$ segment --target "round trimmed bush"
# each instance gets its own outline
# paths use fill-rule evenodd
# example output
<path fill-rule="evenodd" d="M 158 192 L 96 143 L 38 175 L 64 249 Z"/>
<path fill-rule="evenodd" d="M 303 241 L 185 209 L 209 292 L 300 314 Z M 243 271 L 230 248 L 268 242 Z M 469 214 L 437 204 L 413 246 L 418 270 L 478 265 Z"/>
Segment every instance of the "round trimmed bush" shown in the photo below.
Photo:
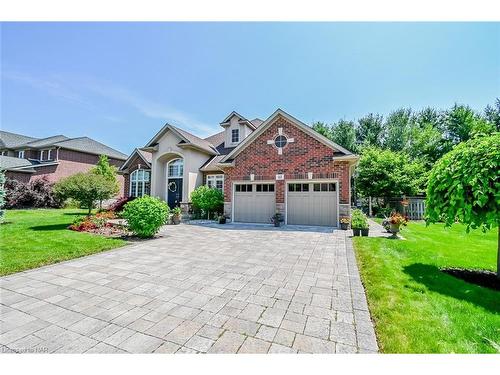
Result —
<path fill-rule="evenodd" d="M 160 227 L 166 223 L 169 212 L 169 207 L 165 202 L 157 198 L 148 196 L 146 196 L 129 201 L 125 206 L 122 215 L 126 220 L 131 231 L 139 237 L 144 238 L 152 237 L 159 231 Z"/>

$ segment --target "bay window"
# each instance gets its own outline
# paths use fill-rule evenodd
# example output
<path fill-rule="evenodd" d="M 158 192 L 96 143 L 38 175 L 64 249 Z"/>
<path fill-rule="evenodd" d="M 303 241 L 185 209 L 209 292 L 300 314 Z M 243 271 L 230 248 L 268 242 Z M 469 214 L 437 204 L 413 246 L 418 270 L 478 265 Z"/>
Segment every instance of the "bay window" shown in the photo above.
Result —
<path fill-rule="evenodd" d="M 141 197 L 145 195 L 150 195 L 150 178 L 151 174 L 149 170 L 138 169 L 132 172 L 130 176 L 130 188 L 129 195 L 133 197 Z"/>

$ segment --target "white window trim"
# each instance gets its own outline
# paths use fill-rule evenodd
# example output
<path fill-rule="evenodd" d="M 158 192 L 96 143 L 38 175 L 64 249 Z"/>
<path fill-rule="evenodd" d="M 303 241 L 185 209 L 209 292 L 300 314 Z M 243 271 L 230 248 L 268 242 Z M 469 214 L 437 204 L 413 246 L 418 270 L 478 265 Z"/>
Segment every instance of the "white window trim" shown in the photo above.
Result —
<path fill-rule="evenodd" d="M 25 155 L 25 151 L 23 150 L 19 150 L 18 153 L 18 158 L 23 158 L 24 160 Z"/>
<path fill-rule="evenodd" d="M 173 159 L 167 163 L 167 178 L 183 178 L 184 170 L 184 160 L 181 158 L 175 158 L 177 159 Z M 170 164 L 175 163 L 173 162 L 180 161 L 182 162 L 182 173 L 179 175 L 170 175 Z"/>
<path fill-rule="evenodd" d="M 210 187 L 209 180 L 213 181 L 213 187 L 216 188 L 217 188 L 217 180 L 221 180 L 222 182 L 222 188 L 220 189 L 223 193 L 224 191 L 224 174 L 212 174 L 206 176 L 206 185 Z"/>
<path fill-rule="evenodd" d="M 129 196 L 139 197 L 143 197 L 145 194 L 145 183 L 148 182 L 151 184 L 151 173 L 149 169 L 137 169 L 130 173 L 129 190 Z M 143 177 L 141 180 L 137 179 L 134 181 L 132 176 L 137 173 L 137 175 L 139 171 L 149 172 L 149 180 L 148 180 Z M 136 184 L 135 188 L 135 192 L 132 192 L 132 182 L 135 182 Z M 142 188 L 141 195 L 137 194 L 139 193 L 139 183 L 141 183 Z M 151 185 L 150 188 L 151 190 Z"/>

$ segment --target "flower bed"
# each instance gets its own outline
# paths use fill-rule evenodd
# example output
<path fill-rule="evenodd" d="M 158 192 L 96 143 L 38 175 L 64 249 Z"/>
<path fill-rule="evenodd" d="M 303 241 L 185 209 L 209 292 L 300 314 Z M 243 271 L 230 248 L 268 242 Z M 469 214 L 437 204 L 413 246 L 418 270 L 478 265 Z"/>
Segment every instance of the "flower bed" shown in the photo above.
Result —
<path fill-rule="evenodd" d="M 118 237 L 127 236 L 130 234 L 128 230 L 125 229 L 125 227 L 112 224 L 108 221 L 116 218 L 115 212 L 111 211 L 101 212 L 94 215 L 90 215 L 82 217 L 79 217 L 67 228 L 74 231 L 85 232 L 102 235 L 110 237 Z"/>

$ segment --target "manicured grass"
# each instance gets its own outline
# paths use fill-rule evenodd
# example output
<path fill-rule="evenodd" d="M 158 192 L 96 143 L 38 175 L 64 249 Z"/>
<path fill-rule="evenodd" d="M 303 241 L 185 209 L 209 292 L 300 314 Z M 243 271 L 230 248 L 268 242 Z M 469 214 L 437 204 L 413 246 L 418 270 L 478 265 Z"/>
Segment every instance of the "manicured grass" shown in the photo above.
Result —
<path fill-rule="evenodd" d="M 390 353 L 495 353 L 500 351 L 500 292 L 467 283 L 440 271 L 439 267 L 454 267 L 496 270 L 497 230 L 485 234 L 477 230 L 466 235 L 464 226 L 458 224 L 446 230 L 443 225 L 432 225 L 427 227 L 422 222 L 411 222 L 401 233 L 407 240 L 393 240 L 381 238 L 355 238 L 354 243 L 364 285 L 366 289 L 371 313 L 375 321 L 378 340 L 382 351 Z"/>
<path fill-rule="evenodd" d="M 126 241 L 119 239 L 106 238 L 101 236 L 67 230 L 67 226 L 79 215 L 83 215 L 87 212 L 80 210 L 36 209 L 38 210 L 7 210 L 6 215 L 6 224 L 0 225 L 0 275 L 4 275 L 57 262 L 95 253 L 124 245 Z"/>

